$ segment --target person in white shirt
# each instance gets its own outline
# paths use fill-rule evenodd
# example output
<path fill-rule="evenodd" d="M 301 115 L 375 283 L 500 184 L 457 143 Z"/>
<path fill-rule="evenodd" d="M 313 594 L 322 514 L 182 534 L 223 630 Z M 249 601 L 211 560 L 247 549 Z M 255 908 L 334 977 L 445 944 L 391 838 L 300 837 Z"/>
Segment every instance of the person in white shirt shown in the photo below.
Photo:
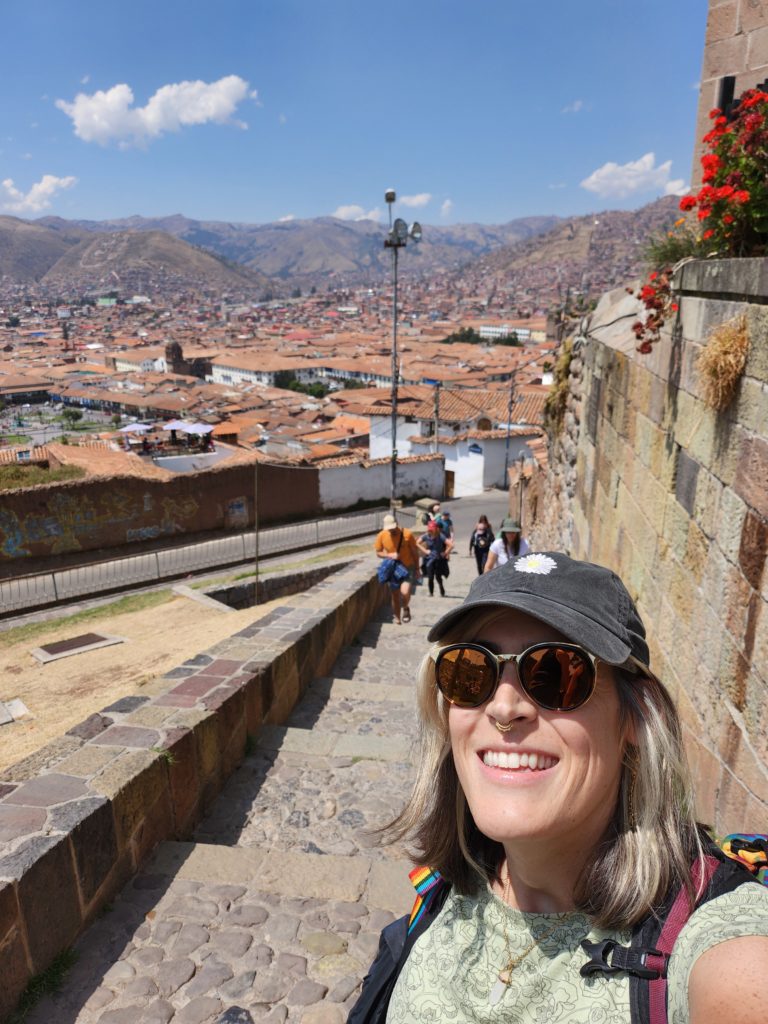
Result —
<path fill-rule="evenodd" d="M 512 559 L 528 554 L 531 549 L 527 541 L 522 536 L 520 524 L 508 516 L 502 522 L 500 529 L 500 536 L 491 544 L 483 573 L 488 573 L 494 568 L 505 564 Z"/>

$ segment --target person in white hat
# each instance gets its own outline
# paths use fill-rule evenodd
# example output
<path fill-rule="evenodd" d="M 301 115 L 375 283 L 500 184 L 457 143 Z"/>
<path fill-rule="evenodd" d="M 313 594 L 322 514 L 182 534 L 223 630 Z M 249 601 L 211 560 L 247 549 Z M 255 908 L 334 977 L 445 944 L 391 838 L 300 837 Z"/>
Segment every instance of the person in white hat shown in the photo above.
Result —
<path fill-rule="evenodd" d="M 412 590 L 417 579 L 421 577 L 421 571 L 419 565 L 419 556 L 428 554 L 428 550 L 420 544 L 409 529 L 400 527 L 394 515 L 386 514 L 383 520 L 383 528 L 377 536 L 375 546 L 377 557 L 395 559 L 400 561 L 408 571 L 408 577 L 399 584 L 389 584 L 393 617 L 396 624 L 410 621 L 411 615 L 409 606 Z"/>

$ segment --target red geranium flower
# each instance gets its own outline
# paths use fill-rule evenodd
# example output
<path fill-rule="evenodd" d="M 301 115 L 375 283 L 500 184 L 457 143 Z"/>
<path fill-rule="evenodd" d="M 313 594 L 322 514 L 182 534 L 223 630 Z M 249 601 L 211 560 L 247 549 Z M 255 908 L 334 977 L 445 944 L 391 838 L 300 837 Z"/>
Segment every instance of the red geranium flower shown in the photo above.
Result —
<path fill-rule="evenodd" d="M 697 202 L 696 198 L 692 196 L 685 196 L 680 200 L 679 207 L 682 211 L 690 211 L 696 206 Z"/>

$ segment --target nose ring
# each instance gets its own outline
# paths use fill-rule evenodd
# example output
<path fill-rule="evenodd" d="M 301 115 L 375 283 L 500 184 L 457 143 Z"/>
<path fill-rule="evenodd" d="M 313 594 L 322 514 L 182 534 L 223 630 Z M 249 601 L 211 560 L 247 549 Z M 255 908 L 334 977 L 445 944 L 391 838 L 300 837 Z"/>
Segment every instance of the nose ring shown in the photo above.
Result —
<path fill-rule="evenodd" d="M 494 719 L 494 724 L 498 731 L 502 733 L 506 733 L 512 730 L 514 722 L 510 721 L 504 724 L 502 724 L 497 720 Z"/>

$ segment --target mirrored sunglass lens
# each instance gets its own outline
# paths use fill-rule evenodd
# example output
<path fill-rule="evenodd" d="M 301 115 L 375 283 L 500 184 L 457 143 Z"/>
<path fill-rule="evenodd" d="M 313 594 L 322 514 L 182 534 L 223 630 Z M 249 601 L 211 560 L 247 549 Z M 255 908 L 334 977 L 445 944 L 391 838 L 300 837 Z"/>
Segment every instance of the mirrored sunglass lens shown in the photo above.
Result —
<path fill-rule="evenodd" d="M 526 690 L 532 698 L 545 708 L 553 710 L 570 710 L 585 702 L 593 689 L 594 669 L 588 658 L 579 652 L 558 647 L 548 647 L 531 651 L 525 658 L 521 673 L 521 680 Z"/>
<path fill-rule="evenodd" d="M 456 705 L 469 707 L 478 706 L 486 700 L 492 691 L 495 675 L 494 667 L 487 654 L 471 648 L 457 648 L 445 652 L 440 655 L 436 671 L 438 687 L 446 698 Z"/>

